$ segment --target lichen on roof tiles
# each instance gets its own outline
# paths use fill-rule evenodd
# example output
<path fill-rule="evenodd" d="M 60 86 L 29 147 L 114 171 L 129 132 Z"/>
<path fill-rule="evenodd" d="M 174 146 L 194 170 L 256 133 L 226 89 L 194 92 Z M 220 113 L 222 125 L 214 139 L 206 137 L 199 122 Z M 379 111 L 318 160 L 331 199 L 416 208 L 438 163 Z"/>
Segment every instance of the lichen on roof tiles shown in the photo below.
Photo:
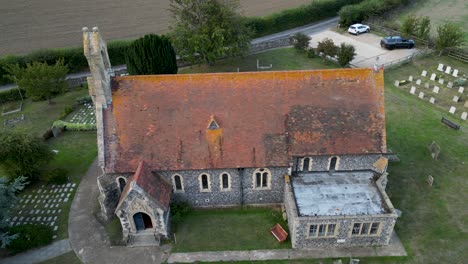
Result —
<path fill-rule="evenodd" d="M 334 70 L 232 73 L 113 77 L 113 106 L 105 110 L 106 164 L 106 172 L 128 172 L 135 171 L 140 160 L 147 160 L 154 170 L 173 170 L 278 166 L 288 166 L 292 156 L 339 154 L 386 153 L 383 81 L 383 73 L 367 69 L 340 69 Z M 210 129 L 210 116 L 214 116 L 219 129 Z"/>

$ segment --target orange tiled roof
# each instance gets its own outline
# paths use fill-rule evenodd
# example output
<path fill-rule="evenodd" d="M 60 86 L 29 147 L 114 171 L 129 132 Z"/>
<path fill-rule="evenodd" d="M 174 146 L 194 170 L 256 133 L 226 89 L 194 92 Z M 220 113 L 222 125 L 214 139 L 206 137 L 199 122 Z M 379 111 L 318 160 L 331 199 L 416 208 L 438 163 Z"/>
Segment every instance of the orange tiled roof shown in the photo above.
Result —
<path fill-rule="evenodd" d="M 129 179 L 123 191 L 122 191 L 116 211 L 118 211 L 122 203 L 126 198 L 135 184 L 145 191 L 163 210 L 168 210 L 171 196 L 172 192 L 172 185 L 159 175 L 155 175 L 152 173 L 150 167 L 144 162 L 142 161 L 138 163 L 138 166 L 133 176 L 129 178 Z"/>
<path fill-rule="evenodd" d="M 294 156 L 340 154 L 386 153 L 383 78 L 383 72 L 376 73 L 371 69 L 340 69 L 333 70 L 267 72 L 141 76 L 114 77 L 113 82 L 113 105 L 108 107 L 104 114 L 105 124 L 106 172 L 135 172 L 139 161 L 145 159 L 154 170 L 185 170 L 192 169 L 288 166 Z"/>

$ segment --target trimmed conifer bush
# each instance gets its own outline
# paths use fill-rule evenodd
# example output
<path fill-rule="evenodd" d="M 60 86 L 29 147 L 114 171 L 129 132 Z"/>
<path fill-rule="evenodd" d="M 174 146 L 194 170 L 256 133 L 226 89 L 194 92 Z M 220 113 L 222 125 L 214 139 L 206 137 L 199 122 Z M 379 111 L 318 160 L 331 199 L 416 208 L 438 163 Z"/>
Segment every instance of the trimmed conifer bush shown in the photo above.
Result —
<path fill-rule="evenodd" d="M 159 36 L 154 34 L 150 34 L 134 41 L 126 51 L 126 61 L 128 73 L 132 75 L 168 74 L 176 74 L 178 69 L 177 67 L 176 56 L 175 52 L 169 39 L 165 35 Z"/>

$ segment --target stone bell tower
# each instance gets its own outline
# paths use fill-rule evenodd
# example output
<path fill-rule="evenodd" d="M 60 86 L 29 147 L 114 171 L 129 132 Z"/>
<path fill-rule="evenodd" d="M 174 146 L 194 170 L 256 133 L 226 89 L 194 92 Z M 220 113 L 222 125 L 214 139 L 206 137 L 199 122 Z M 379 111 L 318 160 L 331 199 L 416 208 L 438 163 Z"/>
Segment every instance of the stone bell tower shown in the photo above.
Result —
<path fill-rule="evenodd" d="M 111 80 L 113 73 L 110 62 L 105 41 L 101 37 L 98 27 L 93 27 L 91 32 L 87 27 L 83 27 L 83 40 L 84 54 L 87 59 L 91 73 L 91 76 L 87 78 L 89 93 L 93 101 L 96 115 L 97 136 L 98 150 L 98 158 L 99 166 L 104 170 L 105 163 L 104 142 L 103 111 L 112 103 Z"/>

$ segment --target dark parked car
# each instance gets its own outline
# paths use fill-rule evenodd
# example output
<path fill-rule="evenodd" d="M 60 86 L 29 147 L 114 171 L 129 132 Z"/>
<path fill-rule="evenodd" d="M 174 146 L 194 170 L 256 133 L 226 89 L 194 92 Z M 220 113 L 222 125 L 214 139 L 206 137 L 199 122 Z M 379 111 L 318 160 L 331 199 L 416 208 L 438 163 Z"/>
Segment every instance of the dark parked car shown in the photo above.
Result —
<path fill-rule="evenodd" d="M 408 48 L 410 49 L 414 47 L 415 43 L 414 41 L 410 39 L 406 39 L 402 37 L 398 36 L 392 36 L 388 37 L 384 37 L 381 41 L 380 43 L 381 47 L 391 50 L 395 48 Z"/>

